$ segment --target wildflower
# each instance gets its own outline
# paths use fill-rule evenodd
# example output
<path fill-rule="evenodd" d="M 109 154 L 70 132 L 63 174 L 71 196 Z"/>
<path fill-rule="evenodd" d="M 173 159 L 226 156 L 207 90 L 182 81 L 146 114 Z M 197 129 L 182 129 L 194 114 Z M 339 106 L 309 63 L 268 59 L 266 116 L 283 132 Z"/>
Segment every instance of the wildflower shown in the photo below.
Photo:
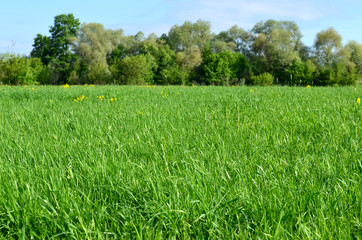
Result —
<path fill-rule="evenodd" d="M 311 86 L 309 85 L 307 85 L 306 88 L 311 88 Z"/>
<path fill-rule="evenodd" d="M 48 101 L 51 103 L 54 101 L 51 99 Z"/>
<path fill-rule="evenodd" d="M 83 95 L 81 95 L 81 96 L 74 99 L 74 101 L 82 101 L 86 99 L 88 99 L 88 97 L 86 97 Z"/>
<path fill-rule="evenodd" d="M 357 88 L 354 88 L 354 89 L 356 93 Z"/>
<path fill-rule="evenodd" d="M 251 90 L 250 88 L 250 92 L 253 92 L 252 88 Z"/>
<path fill-rule="evenodd" d="M 61 87 L 67 88 L 70 86 L 67 84 L 66 84 Z"/>
<path fill-rule="evenodd" d="M 361 101 L 359 97 L 358 99 L 357 97 L 356 104 L 360 104 Z"/>
<path fill-rule="evenodd" d="M 195 87 L 194 83 L 193 85 L 192 83 L 192 87 Z"/>
<path fill-rule="evenodd" d="M 136 115 L 137 116 L 145 114 L 141 111 L 138 111 Z"/>
<path fill-rule="evenodd" d="M 32 90 L 35 90 L 35 88 L 32 88 Z"/>

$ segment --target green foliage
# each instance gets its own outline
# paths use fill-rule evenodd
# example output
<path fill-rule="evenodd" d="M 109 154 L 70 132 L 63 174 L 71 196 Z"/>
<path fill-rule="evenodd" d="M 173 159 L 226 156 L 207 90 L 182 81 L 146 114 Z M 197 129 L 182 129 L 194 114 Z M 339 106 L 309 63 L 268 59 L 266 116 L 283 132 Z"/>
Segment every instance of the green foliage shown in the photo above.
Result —
<path fill-rule="evenodd" d="M 230 79 L 238 79 L 245 78 L 248 72 L 249 68 L 247 59 L 242 54 L 236 53 L 226 52 L 222 52 L 217 54 L 211 54 L 205 57 L 204 61 L 202 66 L 205 73 L 206 80 L 207 84 L 218 85 L 230 85 Z"/>
<path fill-rule="evenodd" d="M 157 66 L 157 64 L 152 56 L 148 55 L 141 54 L 134 56 L 127 56 L 119 62 L 119 71 L 120 79 L 114 81 L 117 83 L 134 85 L 135 84 L 153 84 L 154 74 L 154 70 Z"/>
<path fill-rule="evenodd" d="M 38 84 L 39 77 L 44 67 L 39 58 L 31 58 L 31 59 L 19 56 L 20 55 L 15 55 L 5 54 L 0 59 L 0 81 L 4 84 L 21 85 L 28 84 L 26 85 L 34 84 Z"/>
<path fill-rule="evenodd" d="M 324 67 L 319 70 L 319 74 L 317 77 L 316 81 L 317 85 L 327 86 L 328 85 L 353 85 L 357 83 L 358 77 L 356 73 L 356 68 L 352 67 L 354 66 L 349 66 L 339 62 L 340 63 L 336 63 L 333 67 Z"/>
<path fill-rule="evenodd" d="M 362 74 L 362 45 L 355 41 L 349 41 L 345 47 L 350 54 L 350 59 L 355 65 L 357 69 L 357 73 L 360 74 Z"/>
<path fill-rule="evenodd" d="M 320 65 L 325 66 L 331 66 L 336 60 L 338 51 L 340 51 L 342 47 L 342 38 L 340 34 L 333 28 L 328 28 L 327 30 L 323 30 L 318 33 L 317 32 L 317 37 L 315 42 L 316 54 L 317 57 L 320 64 Z"/>
<path fill-rule="evenodd" d="M 211 26 L 210 22 L 201 20 L 197 20 L 197 22 L 193 23 L 189 21 L 185 21 L 181 26 L 176 25 L 171 28 L 168 34 L 168 43 L 170 44 L 171 48 L 178 52 L 181 51 L 189 51 L 187 50 L 195 46 L 196 46 L 202 51 L 209 43 L 211 39 Z"/>
<path fill-rule="evenodd" d="M 31 57 L 36 58 L 40 58 L 43 63 L 43 64 L 48 65 L 52 58 L 51 53 L 51 43 L 50 38 L 46 36 L 42 36 L 41 34 L 37 34 L 36 38 L 34 38 L 33 50 L 31 52 Z"/>
<path fill-rule="evenodd" d="M 345 85 L 356 84 L 362 76 L 362 48 L 360 43 L 352 41 L 343 47 L 341 36 L 332 28 L 319 32 L 313 47 L 305 46 L 301 41 L 302 35 L 296 23 L 292 21 L 282 21 L 270 20 L 258 22 L 250 31 L 246 31 L 236 25 L 218 34 L 211 33 L 211 22 L 200 20 L 194 22 L 186 21 L 181 25 L 174 25 L 167 34 L 163 34 L 159 37 L 153 33 L 146 37 L 141 31 L 134 35 L 124 36 L 122 30 L 106 30 L 101 23 L 83 23 L 80 28 L 80 21 L 71 14 L 64 14 L 54 17 L 54 25 L 50 27 L 50 36 L 37 35 L 34 40 L 34 48 L 31 53 L 31 57 L 40 59 L 46 67 L 40 71 L 38 82 L 49 84 L 71 83 L 76 84 L 94 83 L 99 84 L 113 83 L 124 84 L 155 84 L 159 85 L 180 84 L 185 85 L 194 84 L 231 85 L 245 83 L 250 84 L 261 79 L 262 84 L 270 84 L 270 78 L 266 77 L 268 81 L 262 80 L 263 73 L 270 73 L 276 80 L 277 84 L 286 85 Z M 21 80 L 12 79 L 13 84 L 20 84 Z M 5 79 L 5 73 L 0 71 L 0 78 Z M 254 80 L 250 79 L 250 75 L 255 75 Z M 25 75 L 19 71 L 18 75 Z"/>
<path fill-rule="evenodd" d="M 274 81 L 274 76 L 272 74 L 265 72 L 267 73 L 263 73 L 256 76 L 252 76 L 251 78 L 251 82 L 253 85 L 266 86 L 272 85 Z"/>
<path fill-rule="evenodd" d="M 123 30 L 118 30 L 114 31 L 110 29 L 109 30 L 105 30 L 103 25 L 98 23 L 88 23 L 90 24 L 83 23 L 76 37 L 72 38 L 72 47 L 75 52 L 85 64 L 90 65 L 97 63 L 107 64 L 106 59 L 107 54 L 111 53 L 120 43 L 123 36 Z"/>
<path fill-rule="evenodd" d="M 110 83 L 111 75 L 107 65 L 103 63 L 96 63 L 94 64 L 93 64 L 89 67 L 87 77 L 87 83 L 94 84 L 105 84 Z"/>
<path fill-rule="evenodd" d="M 297 25 L 291 21 L 281 21 L 269 20 L 265 22 L 260 22 L 255 25 L 251 32 L 253 35 L 251 39 L 251 49 L 248 55 L 253 66 L 253 71 L 255 75 L 264 72 L 269 72 L 277 77 L 278 77 L 280 83 L 285 84 L 289 79 L 285 79 L 281 73 L 285 72 L 286 67 L 299 57 L 298 50 L 300 47 L 301 34 Z"/>
<path fill-rule="evenodd" d="M 315 64 L 310 60 L 305 61 L 307 62 L 301 61 L 300 59 L 296 59 L 298 60 L 293 61 L 293 63 L 287 67 L 286 72 L 287 76 L 291 76 L 291 80 L 290 84 L 293 85 L 305 85 L 303 86 L 310 85 L 314 85 L 313 81 L 315 80 L 316 76 L 316 69 L 317 71 Z"/>
<path fill-rule="evenodd" d="M 146 55 L 148 54 L 153 57 L 157 66 L 156 67 L 154 73 L 154 83 L 163 85 L 172 84 L 181 84 L 183 83 L 181 71 L 181 67 L 175 62 L 176 56 L 175 52 L 162 40 L 157 41 L 148 41 L 142 46 L 141 53 Z"/>
<path fill-rule="evenodd" d="M 248 43 L 249 34 L 243 29 L 238 27 L 236 24 L 226 31 L 221 31 L 215 38 L 221 42 L 217 42 L 213 43 L 216 45 L 216 50 L 218 45 L 222 45 L 223 42 L 224 44 L 224 48 L 229 48 L 237 52 L 245 52 L 246 50 L 246 46 Z M 217 50 L 216 53 L 218 52 Z M 218 51 L 221 52 L 223 51 Z"/>
<path fill-rule="evenodd" d="M 52 64 L 52 66 L 55 70 L 54 76 L 53 83 L 65 83 L 67 80 L 71 71 L 73 70 L 71 64 L 75 62 L 76 56 L 70 49 L 70 39 L 76 35 L 80 25 L 80 21 L 71 14 L 66 15 L 62 14 L 58 15 L 54 18 L 54 25 L 50 27 L 49 31 L 52 35 L 49 37 L 38 34 L 34 40 L 33 49 L 31 53 L 31 57 L 39 57 L 45 65 Z"/>

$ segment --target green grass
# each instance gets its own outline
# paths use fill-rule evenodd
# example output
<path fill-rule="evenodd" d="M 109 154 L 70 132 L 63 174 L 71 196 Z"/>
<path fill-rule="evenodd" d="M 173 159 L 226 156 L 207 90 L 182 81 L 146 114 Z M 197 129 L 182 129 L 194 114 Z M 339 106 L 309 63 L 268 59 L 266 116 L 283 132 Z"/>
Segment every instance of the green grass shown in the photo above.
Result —
<path fill-rule="evenodd" d="M 362 88 L 347 87 L 323 88 L 272 87 L 238 87 L 148 87 L 126 86 L 16 87 L 0 86 L 0 237 L 6 239 L 50 239 L 196 239 L 362 239 L 362 143 L 362 104 L 355 103 L 358 97 L 362 98 Z M 83 95 L 84 101 L 73 101 Z M 96 96 L 105 96 L 102 101 Z"/>

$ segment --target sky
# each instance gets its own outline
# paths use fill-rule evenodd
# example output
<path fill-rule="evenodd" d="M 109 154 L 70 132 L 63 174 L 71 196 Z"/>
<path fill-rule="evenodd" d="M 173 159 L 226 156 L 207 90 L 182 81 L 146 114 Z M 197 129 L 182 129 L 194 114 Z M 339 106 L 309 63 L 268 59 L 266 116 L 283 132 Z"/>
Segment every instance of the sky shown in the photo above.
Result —
<path fill-rule="evenodd" d="M 101 0 L 64 0 L 60 1 L 42 0 L 0 0 L 0 53 L 9 52 L 28 55 L 32 49 L 33 40 L 38 33 L 49 36 L 49 28 L 54 22 L 54 16 L 71 13 L 83 23 L 97 22 L 103 24 L 105 28 L 118 29 L 123 29 L 126 35 L 135 34 L 140 31 L 147 35 L 154 32 L 159 36 L 163 33 L 167 33 L 173 25 L 182 25 L 185 20 L 194 22 L 200 19 L 210 21 L 213 33 L 218 33 L 236 25 L 246 30 L 250 30 L 258 21 L 265 21 L 269 19 L 293 21 L 297 23 L 303 35 L 302 41 L 309 46 L 313 45 L 317 33 L 333 26 L 342 37 L 344 45 L 350 40 L 355 40 L 362 44 L 362 0 L 228 0 Z"/>

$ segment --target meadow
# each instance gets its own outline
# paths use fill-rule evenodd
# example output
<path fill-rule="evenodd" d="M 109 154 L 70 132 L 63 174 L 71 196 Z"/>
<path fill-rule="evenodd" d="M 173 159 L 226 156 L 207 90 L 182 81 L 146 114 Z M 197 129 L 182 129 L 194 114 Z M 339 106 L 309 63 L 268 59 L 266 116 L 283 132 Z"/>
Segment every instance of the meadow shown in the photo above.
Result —
<path fill-rule="evenodd" d="M 0 86 L 0 238 L 5 239 L 237 239 L 362 239 L 362 106 L 358 99 L 362 97 L 362 87 L 251 87 L 112 86 L 66 86 Z"/>

